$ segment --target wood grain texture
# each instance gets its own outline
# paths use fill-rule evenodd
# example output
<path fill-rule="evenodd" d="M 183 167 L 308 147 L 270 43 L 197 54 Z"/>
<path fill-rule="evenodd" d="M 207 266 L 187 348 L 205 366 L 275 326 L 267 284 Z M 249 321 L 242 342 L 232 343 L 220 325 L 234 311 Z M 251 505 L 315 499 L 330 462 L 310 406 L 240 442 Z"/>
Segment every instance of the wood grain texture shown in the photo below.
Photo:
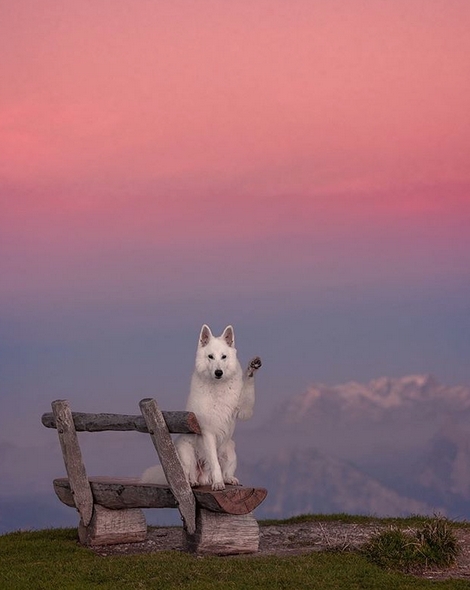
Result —
<path fill-rule="evenodd" d="M 57 400 L 52 403 L 52 408 L 65 465 L 75 506 L 78 510 L 85 527 L 90 523 L 93 513 L 93 498 L 82 456 L 70 409 L 67 400 Z"/>
<path fill-rule="evenodd" d="M 213 491 L 210 486 L 201 486 L 192 489 L 198 505 L 214 512 L 226 513 L 234 515 L 241 515 L 250 513 L 267 497 L 267 490 L 263 488 L 255 488 L 240 486 L 233 486 L 227 485 L 225 490 Z"/>
<path fill-rule="evenodd" d="M 144 433 L 148 433 L 147 425 L 142 415 L 131 415 L 107 413 L 90 413 L 72 412 L 74 425 L 77 432 L 85 431 L 89 432 L 110 431 L 136 431 Z M 183 411 L 164 412 L 162 414 L 164 418 L 166 426 L 171 433 L 188 433 L 201 434 L 200 428 L 195 413 Z M 44 413 L 41 419 L 43 425 L 49 428 L 56 428 L 56 423 L 53 413 Z"/>
<path fill-rule="evenodd" d="M 134 478 L 89 477 L 89 481 L 92 492 L 94 503 L 110 509 L 135 508 L 177 508 L 178 504 L 174 494 L 168 486 L 156 484 L 145 484 Z M 231 486 L 227 486 L 225 490 L 217 491 L 211 490 L 210 485 L 192 489 L 198 506 L 214 512 L 234 514 L 247 514 L 251 512 L 263 501 L 267 494 L 266 489 Z M 68 478 L 58 478 L 53 481 L 55 493 L 62 502 L 71 507 L 75 506 Z"/>
<path fill-rule="evenodd" d="M 81 520 L 78 530 L 79 539 L 82 544 L 88 546 L 138 542 L 146 540 L 147 528 L 145 517 L 142 511 L 138 509 L 112 510 L 107 509 L 101 506 L 96 506 L 92 519 L 88 526 L 85 526 Z"/>
<path fill-rule="evenodd" d="M 192 535 L 186 533 L 184 538 L 186 550 L 199 555 L 229 555 L 255 553 L 259 548 L 259 526 L 252 514 L 240 515 L 230 515 L 211 512 L 204 509 L 198 509 L 196 523 L 196 532 Z"/>
<path fill-rule="evenodd" d="M 90 485 L 95 503 L 109 509 L 140 508 L 177 508 L 178 505 L 174 495 L 169 487 L 155 484 L 141 484 L 138 479 L 130 478 L 89 477 Z M 53 481 L 54 489 L 59 499 L 68 506 L 74 506 L 70 485 L 67 478 L 58 478 Z"/>
<path fill-rule="evenodd" d="M 154 398 L 142 399 L 139 405 L 153 443 L 157 451 L 164 473 L 169 484 L 178 503 L 178 508 L 183 520 L 184 527 L 190 534 L 194 533 L 196 524 L 195 525 L 196 502 L 191 488 L 186 478 L 170 434 L 166 426 L 163 416 Z"/>

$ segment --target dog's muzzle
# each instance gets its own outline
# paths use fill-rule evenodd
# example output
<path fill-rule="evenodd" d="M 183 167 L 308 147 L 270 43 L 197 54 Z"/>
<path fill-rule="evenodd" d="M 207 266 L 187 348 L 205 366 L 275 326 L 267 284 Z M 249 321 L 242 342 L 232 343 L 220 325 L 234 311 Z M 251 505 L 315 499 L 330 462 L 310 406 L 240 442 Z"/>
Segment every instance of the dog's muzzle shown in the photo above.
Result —
<path fill-rule="evenodd" d="M 216 379 L 220 379 L 223 375 L 223 371 L 219 369 L 218 369 L 214 371 L 214 374 Z"/>

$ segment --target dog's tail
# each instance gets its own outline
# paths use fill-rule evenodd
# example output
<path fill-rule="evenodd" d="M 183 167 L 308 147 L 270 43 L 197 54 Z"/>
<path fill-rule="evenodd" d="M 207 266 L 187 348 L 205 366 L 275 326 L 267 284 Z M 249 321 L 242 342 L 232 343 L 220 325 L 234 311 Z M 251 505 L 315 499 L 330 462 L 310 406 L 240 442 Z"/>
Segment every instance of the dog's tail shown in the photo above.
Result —
<path fill-rule="evenodd" d="M 156 465 L 149 468 L 142 474 L 141 479 L 141 483 L 148 483 L 166 485 L 168 483 L 161 465 Z"/>

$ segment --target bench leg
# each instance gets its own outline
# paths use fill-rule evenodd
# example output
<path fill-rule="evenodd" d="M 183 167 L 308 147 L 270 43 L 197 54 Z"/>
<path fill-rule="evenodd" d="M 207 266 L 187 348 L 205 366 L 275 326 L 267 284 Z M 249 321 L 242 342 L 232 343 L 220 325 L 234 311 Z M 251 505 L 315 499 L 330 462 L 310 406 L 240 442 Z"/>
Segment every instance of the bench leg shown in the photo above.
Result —
<path fill-rule="evenodd" d="M 111 510 L 98 505 L 94 505 L 93 515 L 90 524 L 85 527 L 81 520 L 79 525 L 78 532 L 80 543 L 87 546 L 102 545 L 106 545 L 144 541 L 147 534 L 147 527 L 145 517 L 143 511 L 139 509 L 119 509 Z"/>
<path fill-rule="evenodd" d="M 196 532 L 192 535 L 184 534 L 186 551 L 202 555 L 222 555 L 256 553 L 259 547 L 259 526 L 252 513 L 241 515 L 232 515 L 224 513 L 218 513 L 198 508 L 196 519 Z"/>

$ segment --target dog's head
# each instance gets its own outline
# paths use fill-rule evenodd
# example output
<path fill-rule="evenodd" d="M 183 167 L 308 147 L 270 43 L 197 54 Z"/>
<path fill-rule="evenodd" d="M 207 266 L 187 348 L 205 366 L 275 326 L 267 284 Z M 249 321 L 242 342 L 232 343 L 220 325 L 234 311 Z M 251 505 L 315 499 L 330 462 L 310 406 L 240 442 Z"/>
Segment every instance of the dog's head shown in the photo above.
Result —
<path fill-rule="evenodd" d="M 219 380 L 224 380 L 233 377 L 238 368 L 237 353 L 234 344 L 234 331 L 231 325 L 227 326 L 221 336 L 214 337 L 209 327 L 204 324 L 200 333 L 196 358 L 196 370 L 212 379 Z"/>

